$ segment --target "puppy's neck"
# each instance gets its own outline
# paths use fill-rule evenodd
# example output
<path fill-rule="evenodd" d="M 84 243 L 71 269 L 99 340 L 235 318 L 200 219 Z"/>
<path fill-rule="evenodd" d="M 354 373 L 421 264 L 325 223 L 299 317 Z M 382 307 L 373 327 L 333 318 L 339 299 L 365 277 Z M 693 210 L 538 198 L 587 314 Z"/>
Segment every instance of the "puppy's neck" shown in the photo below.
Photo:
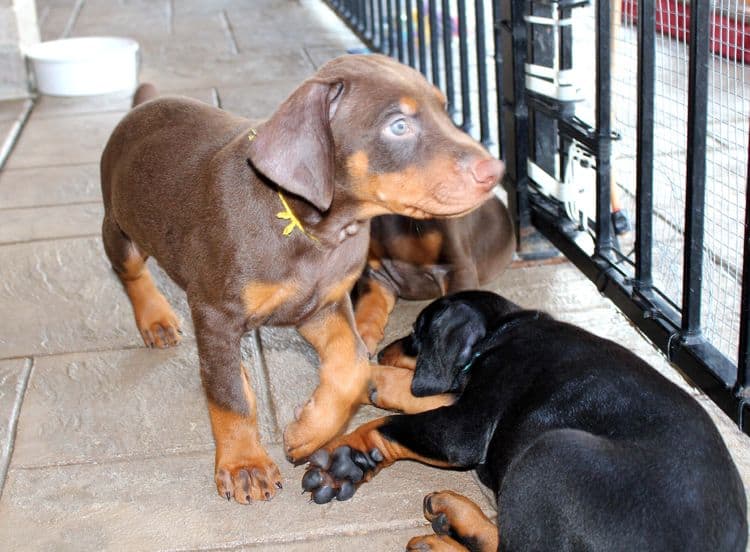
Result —
<path fill-rule="evenodd" d="M 364 232 L 369 234 L 369 219 L 361 219 L 354 204 L 345 200 L 338 201 L 335 195 L 331 206 L 328 211 L 322 213 L 306 202 L 297 198 L 286 196 L 286 201 L 290 209 L 303 226 L 308 234 L 322 243 L 335 247 Z"/>

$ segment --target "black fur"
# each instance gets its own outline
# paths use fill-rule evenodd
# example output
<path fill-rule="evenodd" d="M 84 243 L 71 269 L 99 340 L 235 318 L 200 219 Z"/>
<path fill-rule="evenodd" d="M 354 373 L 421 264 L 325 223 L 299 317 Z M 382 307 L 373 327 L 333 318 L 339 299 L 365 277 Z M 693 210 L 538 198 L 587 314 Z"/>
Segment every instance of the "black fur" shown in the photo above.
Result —
<path fill-rule="evenodd" d="M 435 393 L 459 391 L 460 396 L 454 405 L 416 415 L 389 417 L 379 433 L 425 457 L 446 461 L 457 467 L 476 468 L 482 481 L 497 493 L 500 550 L 725 551 L 745 551 L 748 530 L 745 493 L 739 474 L 719 434 L 706 412 L 684 391 L 675 386 L 634 354 L 613 342 L 595 336 L 579 328 L 530 311 L 521 311 L 516 305 L 492 293 L 472 291 L 441 298 L 421 312 L 406 347 L 419 353 L 413 389 Z M 472 347 L 473 360 L 465 371 L 465 339 L 484 334 Z"/>

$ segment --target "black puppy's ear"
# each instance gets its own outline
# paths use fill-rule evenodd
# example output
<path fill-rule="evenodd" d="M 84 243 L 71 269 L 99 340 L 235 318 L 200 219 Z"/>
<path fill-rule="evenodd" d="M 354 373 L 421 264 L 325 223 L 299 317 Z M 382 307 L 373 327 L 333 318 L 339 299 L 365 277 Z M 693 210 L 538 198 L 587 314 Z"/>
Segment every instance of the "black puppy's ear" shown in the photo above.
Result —
<path fill-rule="evenodd" d="M 343 92 L 343 85 L 338 82 L 323 82 L 312 79 L 302 84 L 277 110 L 269 120 L 259 127 L 256 135 L 250 135 L 249 161 L 258 170 L 281 188 L 305 199 L 322 212 L 329 208 L 333 198 L 335 165 L 334 144 L 330 124 Z"/>
<path fill-rule="evenodd" d="M 433 318 L 427 331 L 429 337 L 423 341 L 418 358 L 411 388 L 413 395 L 418 397 L 457 391 L 454 387 L 457 373 L 468 363 L 471 358 L 474 348 L 486 334 L 486 323 L 481 314 L 466 304 L 454 302 Z"/>

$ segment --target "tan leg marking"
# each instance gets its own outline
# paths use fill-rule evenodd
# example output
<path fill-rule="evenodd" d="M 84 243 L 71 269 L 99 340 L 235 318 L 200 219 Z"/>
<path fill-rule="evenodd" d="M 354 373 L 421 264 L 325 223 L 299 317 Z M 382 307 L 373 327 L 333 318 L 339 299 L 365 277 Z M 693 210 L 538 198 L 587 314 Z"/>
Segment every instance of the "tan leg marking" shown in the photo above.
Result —
<path fill-rule="evenodd" d="M 146 346 L 162 348 L 177 345 L 180 341 L 180 321 L 165 298 L 156 287 L 142 257 L 133 249 L 123 265 L 124 270 L 119 275 L 132 305 L 136 323 Z"/>
<path fill-rule="evenodd" d="M 446 535 L 440 535 L 430 534 L 432 535 L 417 536 L 409 540 L 406 547 L 407 552 L 466 552 L 470 550 Z"/>
<path fill-rule="evenodd" d="M 323 304 L 335 304 L 340 302 L 343 300 L 344 296 L 349 294 L 361 274 L 357 272 L 343 278 L 338 284 L 331 287 L 327 292 L 323 299 Z"/>
<path fill-rule="evenodd" d="M 398 411 L 409 414 L 414 414 L 450 405 L 455 402 L 455 395 L 449 394 L 444 394 L 421 397 L 415 397 L 411 392 L 411 385 L 414 374 L 413 370 L 381 365 L 372 365 L 371 370 L 371 383 L 376 391 L 375 398 L 371 403 L 383 409 Z"/>
<path fill-rule="evenodd" d="M 300 411 L 298 419 L 287 427 L 283 435 L 288 458 L 295 462 L 304 459 L 339 433 L 348 421 L 366 393 L 370 372 L 370 366 L 363 344 L 355 332 L 351 305 L 347 299 L 326 313 L 322 313 L 298 328 L 303 337 L 316 349 L 320 359 L 320 382 L 313 395 Z"/>
<path fill-rule="evenodd" d="M 375 469 L 367 473 L 364 481 L 368 481 L 381 470 L 391 465 L 396 461 L 407 460 L 414 460 L 429 465 L 444 468 L 454 467 L 448 462 L 423 456 L 413 451 L 402 444 L 385 438 L 378 430 L 389 418 L 378 418 L 360 426 L 350 433 L 336 438 L 327 444 L 324 448 L 331 453 L 338 447 L 346 445 L 353 449 L 366 452 L 376 449 L 382 453 L 384 459 L 378 463 Z"/>
<path fill-rule="evenodd" d="M 383 340 L 385 327 L 396 302 L 396 296 L 391 290 L 371 278 L 367 282 L 368 290 L 358 299 L 355 309 L 355 318 L 357 329 L 365 344 L 370 355 L 374 354 L 379 343 Z"/>
<path fill-rule="evenodd" d="M 472 548 L 484 552 L 496 551 L 498 546 L 498 530 L 496 524 L 483 513 L 479 506 L 464 496 L 451 491 L 442 491 L 425 496 L 424 509 L 425 518 L 433 524 L 433 528 L 438 535 L 445 535 L 449 534 L 459 541 L 472 543 Z"/>
<path fill-rule="evenodd" d="M 209 400 L 208 404 L 213 434 L 216 445 L 215 468 L 215 480 L 219 495 L 229 500 L 233 496 L 238 503 L 247 504 L 252 501 L 272 499 L 281 487 L 281 477 L 278 468 L 268 455 L 261 443 L 257 423 L 256 398 L 250 387 L 243 367 L 241 367 L 244 393 L 248 402 L 249 412 L 244 416 L 221 408 Z"/>
<path fill-rule="evenodd" d="M 398 340 L 389 345 L 380 352 L 379 357 L 379 362 L 383 365 L 397 367 L 407 369 L 413 371 L 416 367 L 416 357 L 412 357 L 405 354 L 402 347 L 402 340 Z"/>

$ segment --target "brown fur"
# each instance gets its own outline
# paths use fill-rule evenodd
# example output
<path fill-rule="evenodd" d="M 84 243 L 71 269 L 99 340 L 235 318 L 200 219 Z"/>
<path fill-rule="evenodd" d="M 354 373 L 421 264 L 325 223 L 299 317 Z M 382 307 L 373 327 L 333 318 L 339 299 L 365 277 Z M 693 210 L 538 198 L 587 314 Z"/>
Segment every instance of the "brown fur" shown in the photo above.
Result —
<path fill-rule="evenodd" d="M 424 510 L 425 518 L 430 521 L 437 534 L 414 537 L 407 543 L 407 551 L 430 551 L 437 552 L 443 550 L 457 551 L 496 552 L 498 548 L 498 533 L 496 524 L 483 513 L 479 506 L 464 496 L 451 491 L 442 491 L 427 495 L 424 500 Z M 459 538 L 461 542 L 471 543 L 471 549 L 456 541 L 453 537 Z"/>
<path fill-rule="evenodd" d="M 371 240 L 367 267 L 358 285 L 358 298 L 355 305 L 358 328 L 367 344 L 369 353 L 373 354 L 382 338 L 390 310 L 397 297 L 410 300 L 427 300 L 458 291 L 477 288 L 495 279 L 511 262 L 515 245 L 513 225 L 508 210 L 500 200 L 493 198 L 466 216 L 459 218 L 424 220 L 416 220 L 400 215 L 388 215 L 375 218 L 371 225 Z M 378 282 L 377 291 L 383 299 L 379 304 L 363 300 L 374 281 Z M 359 320 L 369 320 L 369 324 L 359 325 Z"/>
<path fill-rule="evenodd" d="M 221 467 L 214 473 L 218 494 L 229 501 L 233 496 L 237 502 L 247 504 L 254 500 L 269 500 L 282 488 L 280 472 L 261 444 L 257 423 L 257 411 L 255 395 L 249 385 L 243 366 L 239 366 L 242 380 L 242 389 L 248 405 L 248 412 L 243 415 L 225 409 L 208 400 L 208 406 L 212 428 L 216 444 L 216 465 Z"/>
<path fill-rule="evenodd" d="M 458 216 L 486 201 L 502 172 L 502 164 L 449 121 L 440 95 L 419 73 L 383 56 L 346 56 L 329 62 L 284 101 L 270 119 L 253 130 L 247 120 L 187 98 L 156 98 L 133 109 L 114 130 L 101 159 L 102 190 L 105 210 L 102 233 L 106 252 L 115 270 L 127 282 L 127 263 L 132 251 L 138 251 L 137 265 L 153 255 L 171 278 L 186 291 L 195 327 L 203 383 L 211 408 L 217 451 L 217 487 L 222 494 L 230 487 L 218 474 L 231 473 L 233 498 L 245 503 L 244 486 L 254 487 L 255 467 L 265 474 L 273 470 L 260 444 L 247 437 L 255 429 L 254 412 L 240 367 L 240 339 L 245 331 L 264 325 L 295 326 L 316 349 L 321 359 L 320 386 L 284 434 L 287 457 L 298 462 L 338 434 L 366 392 L 370 375 L 367 351 L 354 329 L 354 316 L 347 291 L 365 266 L 371 216 L 393 212 L 421 216 Z M 292 219 L 283 217 L 282 197 L 302 226 L 283 234 Z M 407 115 L 398 105 L 403 97 L 414 98 L 417 113 Z M 409 135 L 394 137 L 393 120 L 407 120 Z M 139 297 L 157 297 L 154 286 L 131 295 L 137 314 Z M 346 160 L 363 151 L 355 171 Z M 136 103 L 151 95 L 147 89 L 137 92 Z M 241 472 L 249 474 L 248 486 L 235 478 Z M 167 332 L 175 324 L 167 317 Z"/>

